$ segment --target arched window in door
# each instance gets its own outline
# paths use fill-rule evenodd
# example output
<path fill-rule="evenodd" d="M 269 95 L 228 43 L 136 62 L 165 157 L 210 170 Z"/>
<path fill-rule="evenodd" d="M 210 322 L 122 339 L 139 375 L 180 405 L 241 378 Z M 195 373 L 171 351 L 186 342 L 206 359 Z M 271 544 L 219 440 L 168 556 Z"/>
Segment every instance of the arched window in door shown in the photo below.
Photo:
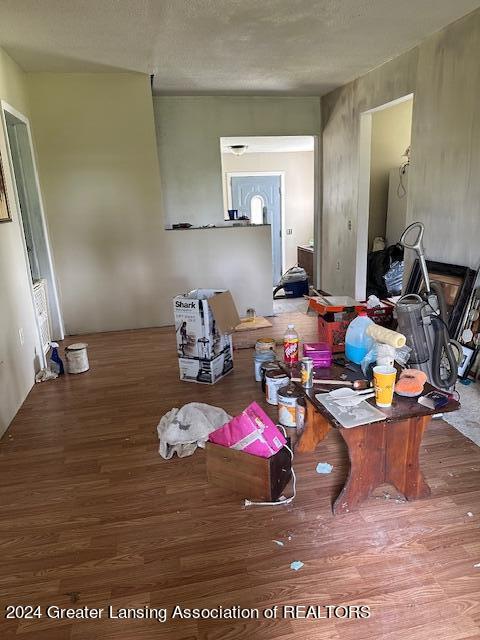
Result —
<path fill-rule="evenodd" d="M 263 224 L 263 212 L 265 204 L 263 199 L 261 195 L 256 195 L 251 198 L 250 204 L 250 219 L 252 224 Z"/>

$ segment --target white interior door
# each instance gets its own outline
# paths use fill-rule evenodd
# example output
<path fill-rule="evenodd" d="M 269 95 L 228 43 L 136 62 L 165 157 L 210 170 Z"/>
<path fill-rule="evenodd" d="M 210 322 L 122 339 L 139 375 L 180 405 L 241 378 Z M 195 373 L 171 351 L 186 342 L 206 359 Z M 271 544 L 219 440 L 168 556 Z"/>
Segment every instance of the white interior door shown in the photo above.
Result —
<path fill-rule="evenodd" d="M 2 103 L 4 120 L 17 198 L 21 215 L 21 219 L 30 270 L 33 284 L 40 280 L 45 280 L 49 315 L 51 326 L 52 337 L 57 340 L 64 339 L 64 327 L 60 309 L 57 288 L 45 219 L 43 209 L 28 122 L 23 116 L 7 105 Z"/>

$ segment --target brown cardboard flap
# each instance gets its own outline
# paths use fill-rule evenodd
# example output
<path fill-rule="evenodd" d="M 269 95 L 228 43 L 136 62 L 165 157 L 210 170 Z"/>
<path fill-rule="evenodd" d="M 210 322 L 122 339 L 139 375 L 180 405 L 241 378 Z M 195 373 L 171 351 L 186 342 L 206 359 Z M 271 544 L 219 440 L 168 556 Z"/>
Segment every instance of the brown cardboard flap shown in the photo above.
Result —
<path fill-rule="evenodd" d="M 234 333 L 236 325 L 240 324 L 240 318 L 231 294 L 229 290 L 224 292 L 218 293 L 208 299 L 208 303 L 212 311 L 219 331 L 224 334 Z"/>

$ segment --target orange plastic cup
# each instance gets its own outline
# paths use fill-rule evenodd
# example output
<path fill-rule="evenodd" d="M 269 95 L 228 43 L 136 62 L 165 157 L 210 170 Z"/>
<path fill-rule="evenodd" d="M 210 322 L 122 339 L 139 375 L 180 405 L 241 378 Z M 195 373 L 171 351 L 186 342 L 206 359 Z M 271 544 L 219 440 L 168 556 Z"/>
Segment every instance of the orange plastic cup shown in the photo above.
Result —
<path fill-rule="evenodd" d="M 387 408 L 391 406 L 393 398 L 394 388 L 397 373 L 396 368 L 385 365 L 375 366 L 373 369 L 375 392 L 376 406 L 383 408 Z"/>

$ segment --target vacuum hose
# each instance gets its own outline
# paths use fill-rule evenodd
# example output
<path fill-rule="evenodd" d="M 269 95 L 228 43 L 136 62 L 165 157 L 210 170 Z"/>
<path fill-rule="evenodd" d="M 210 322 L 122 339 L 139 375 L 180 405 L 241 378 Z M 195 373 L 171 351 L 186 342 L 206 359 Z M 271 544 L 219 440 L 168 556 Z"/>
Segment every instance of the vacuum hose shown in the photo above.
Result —
<path fill-rule="evenodd" d="M 434 345 L 432 357 L 431 368 L 432 382 L 437 387 L 446 389 L 455 385 L 458 375 L 458 363 L 450 343 L 450 338 L 448 334 L 446 322 L 447 318 L 446 306 L 441 285 L 436 282 L 432 281 L 430 285 L 437 298 L 439 307 L 439 315 L 432 313 L 430 317 L 434 333 Z M 444 357 L 448 360 L 449 366 L 449 375 L 445 378 L 441 378 L 442 365 L 442 361 Z"/>

